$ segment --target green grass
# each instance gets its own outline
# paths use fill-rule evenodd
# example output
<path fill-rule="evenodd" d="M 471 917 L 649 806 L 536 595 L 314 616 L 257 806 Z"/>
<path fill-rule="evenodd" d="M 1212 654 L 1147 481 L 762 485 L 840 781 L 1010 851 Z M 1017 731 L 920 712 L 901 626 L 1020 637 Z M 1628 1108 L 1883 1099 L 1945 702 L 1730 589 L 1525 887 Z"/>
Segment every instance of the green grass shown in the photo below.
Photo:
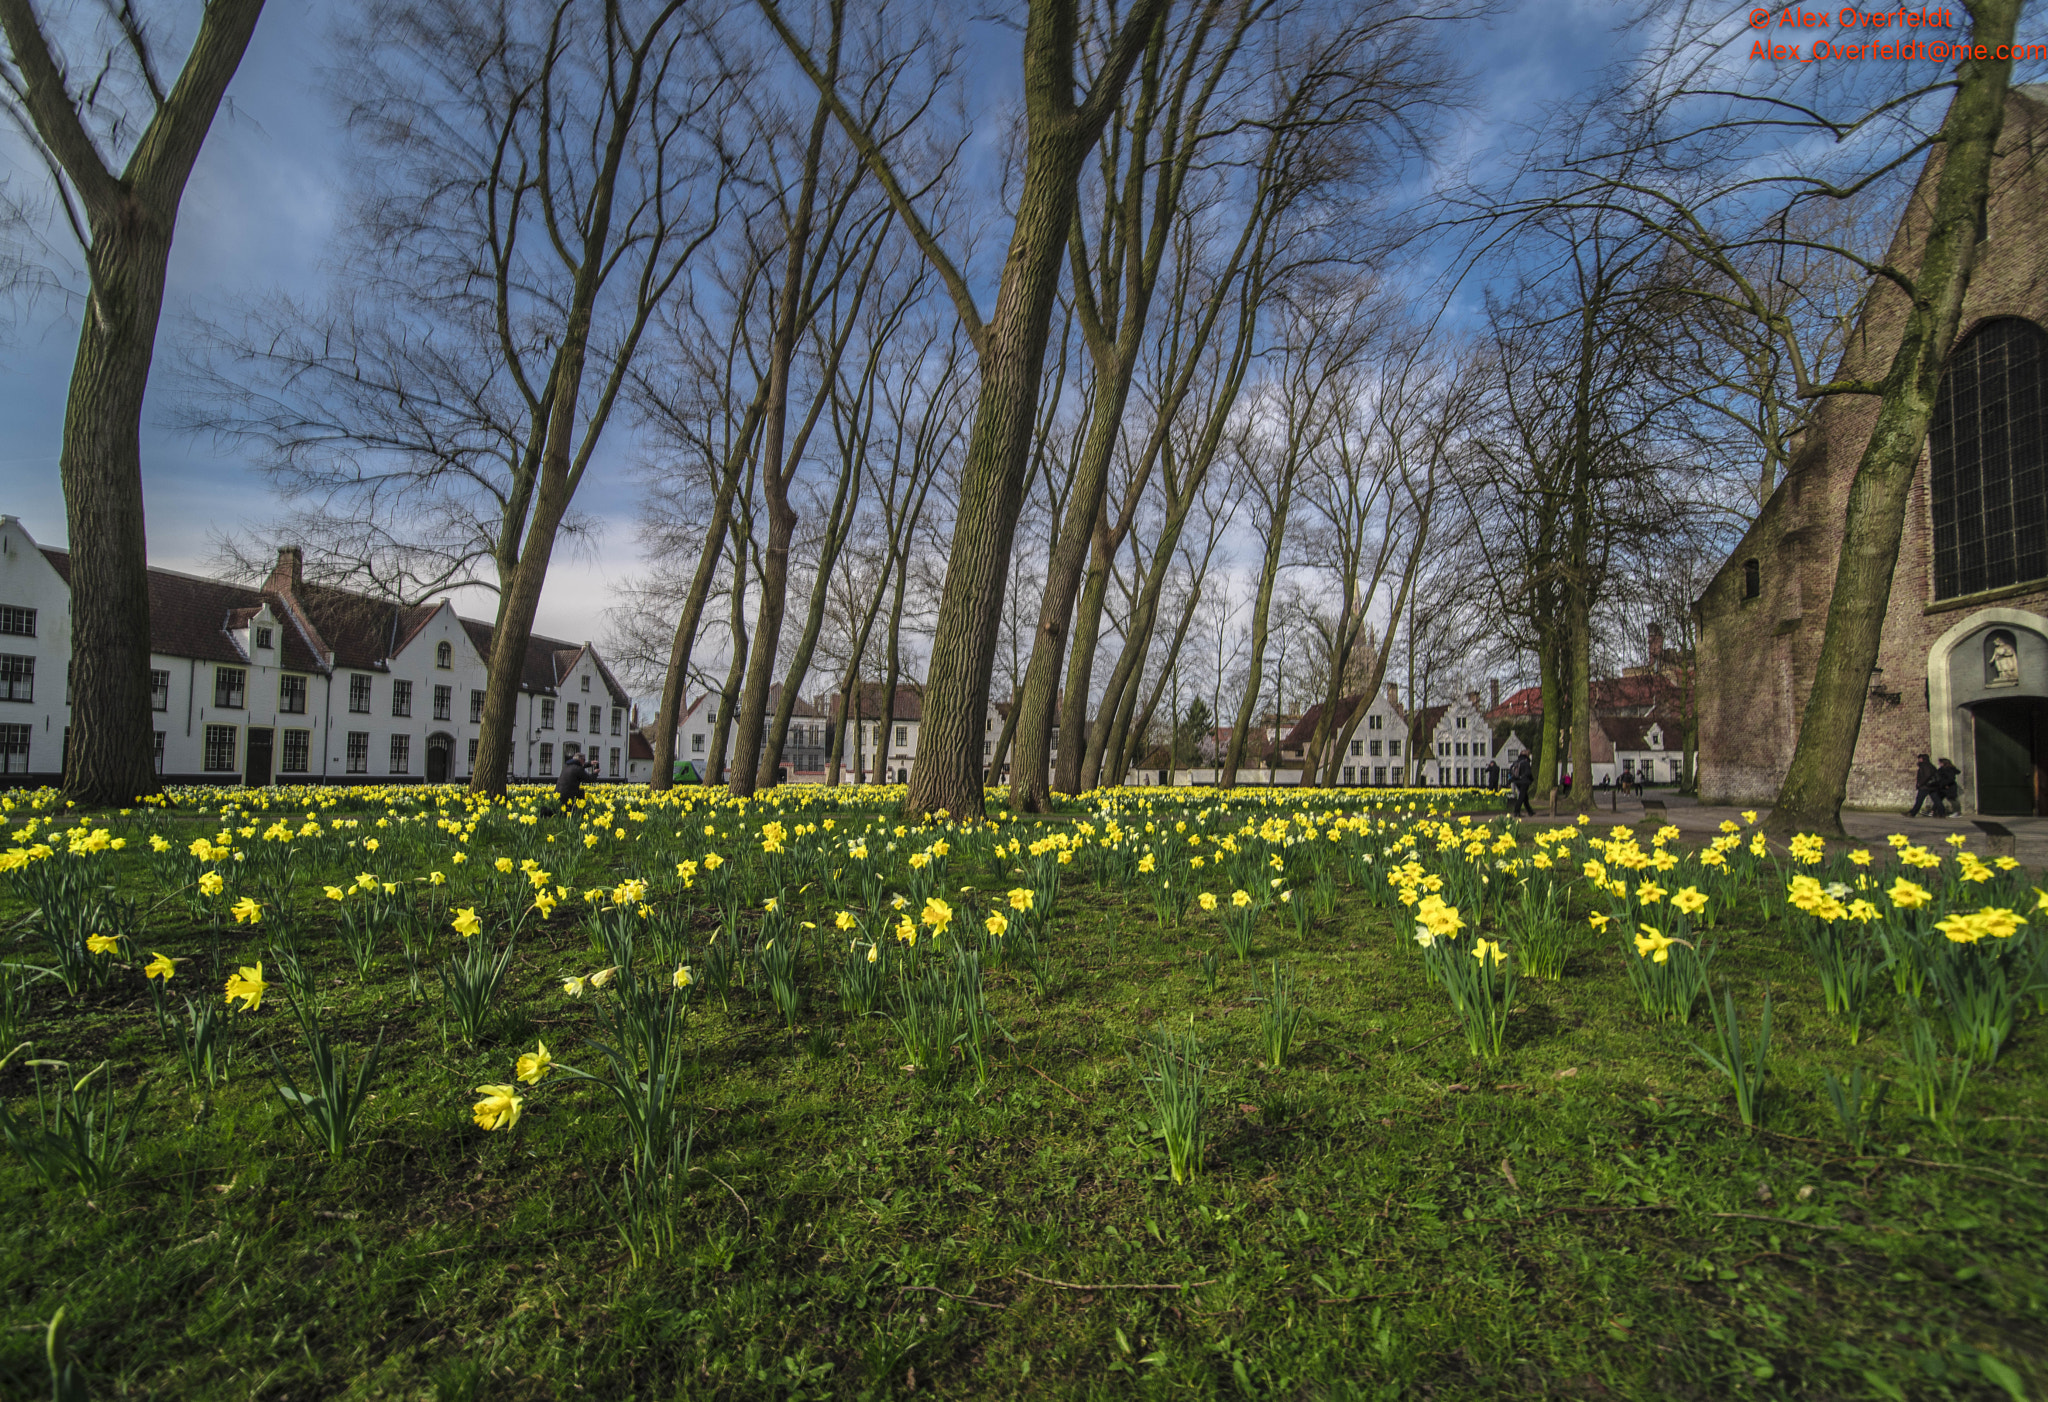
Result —
<path fill-rule="evenodd" d="M 620 1119 L 595 1088 L 549 1080 L 512 1133 L 487 1134 L 468 1123 L 473 1085 L 510 1080 L 513 1058 L 541 1037 L 561 1060 L 592 1068 L 590 1008 L 562 997 L 558 975 L 597 967 L 571 910 L 521 939 L 499 1021 L 476 1048 L 443 1036 L 434 980 L 413 1004 L 394 937 L 360 985 L 336 931 L 315 927 L 303 941 L 328 1031 L 355 1050 L 384 1037 L 383 1064 L 355 1156 L 331 1163 L 291 1126 L 268 1080 L 268 1046 L 297 1071 L 305 1055 L 290 1015 L 266 1005 L 217 1094 L 194 1093 L 132 972 L 74 1002 L 44 984 L 20 1037 L 83 1068 L 110 1059 L 124 1094 L 145 1083 L 152 1093 L 119 1185 L 92 1197 L 47 1189 L 0 1151 L 0 1396 L 48 1395 L 42 1326 L 62 1306 L 95 1398 L 960 1397 L 2038 1397 L 2048 1392 L 2048 1084 L 2041 1019 L 2023 1019 L 1996 1068 L 1972 1078 L 1955 1140 L 1914 1119 L 1902 1086 L 1860 1157 L 1844 1143 L 1823 1087 L 1825 1069 L 1891 1074 L 1909 1027 L 1887 987 L 1852 1049 L 1796 945 L 1752 910 L 1724 923 L 1712 974 L 1752 1020 L 1768 990 L 1775 1022 L 1762 1132 L 1742 1129 L 1726 1084 L 1690 1048 L 1713 1037 L 1704 1004 L 1685 1028 L 1641 1019 L 1615 944 L 1588 943 L 1557 982 L 1521 981 L 1501 1063 L 1483 1068 L 1389 912 L 1349 889 L 1303 939 L 1268 911 L 1247 964 L 1226 957 L 1210 995 L 1199 957 L 1223 943 L 1213 915 L 1160 932 L 1148 896 L 1067 881 L 1050 938 L 1064 967 L 1044 1001 L 1020 966 L 987 973 L 988 1002 L 1002 1033 L 988 1085 L 907 1075 L 888 1020 L 842 1015 L 830 970 L 806 965 L 806 1007 L 790 1033 L 755 975 L 726 1012 L 700 995 L 689 1018 L 685 1071 L 696 1130 L 673 1256 L 633 1266 L 599 1194 L 619 1191 Z M 1190 1185 L 1172 1183 L 1141 1078 L 1146 1036 L 1193 1029 L 1208 1060 L 1205 1164 Z M 1308 1016 L 1284 1070 L 1264 1067 L 1259 1004 L 1280 959 Z M 162 913 L 148 935 L 198 955 L 205 938 Z M 31 1088 L 19 1061 L 0 1073 L 0 1096 L 21 1109 Z M 219 997 L 199 958 L 183 991 Z M 259 952 L 230 930 L 223 962 Z"/>

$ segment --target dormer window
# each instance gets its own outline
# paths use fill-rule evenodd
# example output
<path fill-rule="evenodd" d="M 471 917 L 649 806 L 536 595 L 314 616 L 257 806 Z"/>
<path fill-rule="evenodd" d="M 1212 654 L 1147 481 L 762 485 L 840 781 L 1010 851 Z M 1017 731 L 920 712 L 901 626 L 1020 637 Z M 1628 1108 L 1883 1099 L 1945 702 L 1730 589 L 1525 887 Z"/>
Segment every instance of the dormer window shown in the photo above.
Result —
<path fill-rule="evenodd" d="M 446 670 L 452 668 L 452 645 L 445 640 L 437 644 L 435 655 L 437 669 Z"/>
<path fill-rule="evenodd" d="M 273 629 L 265 626 L 259 626 L 254 629 L 255 641 L 255 647 L 260 650 L 270 650 L 273 646 Z"/>

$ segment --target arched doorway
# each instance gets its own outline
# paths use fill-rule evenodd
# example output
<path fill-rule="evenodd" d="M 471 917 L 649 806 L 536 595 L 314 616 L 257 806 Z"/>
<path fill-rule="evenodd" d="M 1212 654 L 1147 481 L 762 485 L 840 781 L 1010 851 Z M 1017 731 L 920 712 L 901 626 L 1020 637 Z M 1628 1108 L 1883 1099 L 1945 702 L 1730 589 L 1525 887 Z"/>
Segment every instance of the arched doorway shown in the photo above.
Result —
<path fill-rule="evenodd" d="M 454 738 L 446 733 L 435 733 L 427 739 L 425 766 L 425 777 L 427 782 L 437 784 L 445 783 L 449 781 Z"/>

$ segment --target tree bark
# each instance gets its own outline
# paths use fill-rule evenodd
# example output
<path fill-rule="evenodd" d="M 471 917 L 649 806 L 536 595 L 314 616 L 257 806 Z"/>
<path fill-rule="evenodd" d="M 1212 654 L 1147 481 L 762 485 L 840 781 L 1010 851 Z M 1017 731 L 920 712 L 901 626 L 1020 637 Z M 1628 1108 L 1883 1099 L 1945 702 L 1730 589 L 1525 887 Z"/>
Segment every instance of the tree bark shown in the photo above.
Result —
<path fill-rule="evenodd" d="M 1990 170 L 2002 124 L 2012 62 L 1988 58 L 1960 63 L 1957 90 L 1944 122 L 1934 207 L 1908 313 L 1886 380 L 1881 408 L 1850 488 L 1843 534 L 1820 655 L 1785 781 L 1764 825 L 1778 835 L 1807 831 L 1836 836 L 1888 605 L 1907 504 L 1974 265 L 1977 226 L 1987 198 Z M 1973 0 L 1971 43 L 1993 54 L 2012 41 L 2023 0 Z"/>

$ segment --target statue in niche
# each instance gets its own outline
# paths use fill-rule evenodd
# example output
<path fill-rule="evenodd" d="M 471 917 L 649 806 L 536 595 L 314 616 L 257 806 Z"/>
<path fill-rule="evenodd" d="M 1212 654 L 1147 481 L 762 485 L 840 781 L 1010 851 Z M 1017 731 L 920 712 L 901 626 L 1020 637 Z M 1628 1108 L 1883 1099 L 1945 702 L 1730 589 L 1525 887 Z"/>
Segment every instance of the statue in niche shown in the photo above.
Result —
<path fill-rule="evenodd" d="M 1985 686 L 2017 686 L 2020 680 L 2019 656 L 2014 635 L 2010 631 L 1998 630 L 1989 635 L 1985 644 Z"/>

